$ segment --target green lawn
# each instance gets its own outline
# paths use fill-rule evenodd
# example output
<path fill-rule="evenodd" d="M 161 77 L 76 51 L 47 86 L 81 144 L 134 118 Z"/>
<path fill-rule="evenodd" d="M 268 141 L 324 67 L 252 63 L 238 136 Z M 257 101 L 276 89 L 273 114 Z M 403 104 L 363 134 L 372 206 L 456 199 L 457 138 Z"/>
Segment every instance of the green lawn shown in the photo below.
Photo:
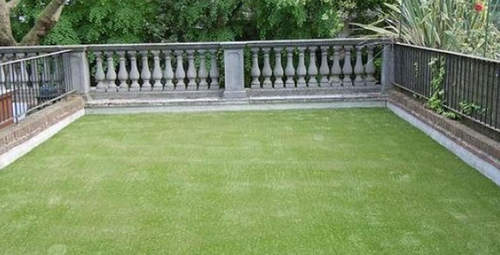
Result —
<path fill-rule="evenodd" d="M 47 142 L 0 173 L 0 252 L 6 254 L 95 254 L 153 254 L 157 253 L 186 254 L 500 254 L 500 188 L 419 131 L 384 109 L 347 109 L 343 110 L 319 110 L 217 113 L 85 116 Z"/>

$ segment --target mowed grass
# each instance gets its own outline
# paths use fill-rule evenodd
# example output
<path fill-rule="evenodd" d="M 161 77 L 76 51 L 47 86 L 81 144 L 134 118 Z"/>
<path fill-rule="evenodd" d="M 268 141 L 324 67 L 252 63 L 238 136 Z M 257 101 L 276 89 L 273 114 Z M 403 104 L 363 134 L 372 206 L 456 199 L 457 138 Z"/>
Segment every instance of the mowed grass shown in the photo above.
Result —
<path fill-rule="evenodd" d="M 385 109 L 327 110 L 92 116 L 85 116 L 27 155 L 0 172 L 0 252 L 6 254 L 313 254 L 500 254 L 500 188 L 426 136 Z"/>

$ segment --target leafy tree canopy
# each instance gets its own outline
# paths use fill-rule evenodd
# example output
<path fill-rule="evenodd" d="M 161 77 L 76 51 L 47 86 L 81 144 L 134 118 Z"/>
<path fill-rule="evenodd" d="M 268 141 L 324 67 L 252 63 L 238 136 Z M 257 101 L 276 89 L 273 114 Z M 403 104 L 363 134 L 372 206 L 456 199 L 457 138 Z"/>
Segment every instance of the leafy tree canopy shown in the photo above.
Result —
<path fill-rule="evenodd" d="M 346 21 L 356 20 L 362 22 L 367 19 L 372 19 L 373 14 L 370 10 L 383 4 L 384 0 L 140 0 L 68 0 L 66 6 L 58 23 L 42 42 L 44 44 L 132 43 L 141 42 L 190 41 L 211 41 L 305 38 L 325 38 L 337 36 L 341 31 L 345 31 Z M 23 0 L 11 14 L 12 28 L 16 39 L 21 38 L 33 25 L 36 18 L 49 0 L 27 1 Z"/>

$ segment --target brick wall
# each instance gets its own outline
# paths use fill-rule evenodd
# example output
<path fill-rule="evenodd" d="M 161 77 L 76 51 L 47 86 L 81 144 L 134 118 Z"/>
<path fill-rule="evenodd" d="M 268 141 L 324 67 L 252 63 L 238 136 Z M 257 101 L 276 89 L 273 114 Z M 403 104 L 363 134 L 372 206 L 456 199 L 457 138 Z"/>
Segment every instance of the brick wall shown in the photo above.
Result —
<path fill-rule="evenodd" d="M 420 102 L 398 91 L 391 91 L 387 101 L 403 109 L 428 125 L 442 133 L 455 142 L 489 163 L 500 169 L 500 142 L 484 135 L 457 121 L 449 119 L 428 109 Z"/>
<path fill-rule="evenodd" d="M 12 93 L 10 92 L 2 92 L 0 88 L 0 129 L 5 127 L 13 123 L 12 104 Z"/>
<path fill-rule="evenodd" d="M 12 125 L 0 130 L 0 155 L 8 151 L 14 147 L 30 139 L 61 120 L 83 109 L 84 107 L 84 100 L 79 96 L 71 96 L 67 98 L 30 115 L 25 119 L 17 124 Z"/>

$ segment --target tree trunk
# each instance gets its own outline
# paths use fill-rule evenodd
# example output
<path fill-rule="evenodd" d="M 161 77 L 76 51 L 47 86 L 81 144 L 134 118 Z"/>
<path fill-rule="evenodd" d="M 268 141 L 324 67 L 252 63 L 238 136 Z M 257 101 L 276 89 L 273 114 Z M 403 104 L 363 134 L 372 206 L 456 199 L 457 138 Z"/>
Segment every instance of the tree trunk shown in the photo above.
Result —
<path fill-rule="evenodd" d="M 22 45 L 35 45 L 39 44 L 41 39 L 48 34 L 55 25 L 59 19 L 66 0 L 52 0 L 40 14 L 31 30 L 25 35 L 19 44 Z M 10 12 L 18 5 L 21 0 L 11 0 L 7 3 L 6 0 L 0 0 L 0 46 L 14 46 L 18 45 L 12 33 L 12 29 L 10 19 Z"/>
<path fill-rule="evenodd" d="M 37 45 L 40 43 L 40 39 L 47 35 L 50 31 L 55 25 L 59 19 L 66 0 L 52 0 L 42 12 L 36 21 L 33 27 L 23 38 L 20 44 L 25 45 Z"/>
<path fill-rule="evenodd" d="M 6 2 L 5 0 L 0 0 L 0 46 L 15 46 L 17 43 L 12 34 L 10 18 L 10 12 L 11 8 L 15 7 L 14 5 L 10 5 L 11 2 L 7 3 Z"/>

